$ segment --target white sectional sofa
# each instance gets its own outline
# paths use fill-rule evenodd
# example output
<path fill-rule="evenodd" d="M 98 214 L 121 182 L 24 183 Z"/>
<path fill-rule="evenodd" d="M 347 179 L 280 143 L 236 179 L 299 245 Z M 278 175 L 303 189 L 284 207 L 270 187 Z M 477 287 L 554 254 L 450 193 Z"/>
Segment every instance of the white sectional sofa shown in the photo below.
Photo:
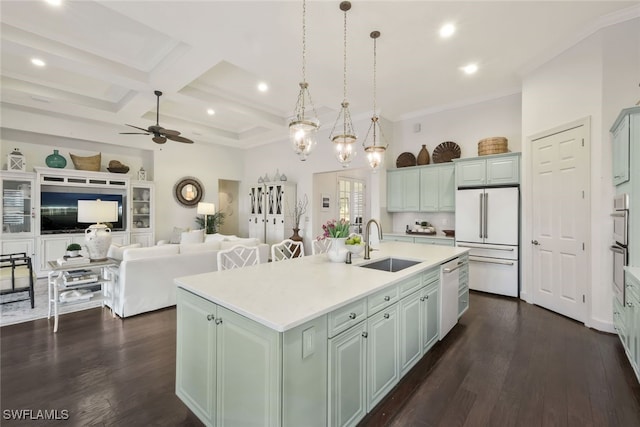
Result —
<path fill-rule="evenodd" d="M 268 261 L 270 249 L 269 245 L 259 243 L 257 239 L 239 239 L 232 236 L 225 236 L 220 240 L 215 240 L 199 243 L 166 244 L 150 247 L 124 247 L 118 248 L 113 245 L 108 256 L 122 260 L 116 272 L 113 310 L 117 315 L 123 318 L 176 305 L 176 287 L 173 280 L 178 277 L 198 274 L 217 270 L 217 252 L 222 249 L 227 249 L 239 244 L 247 246 L 259 246 L 260 263 Z"/>

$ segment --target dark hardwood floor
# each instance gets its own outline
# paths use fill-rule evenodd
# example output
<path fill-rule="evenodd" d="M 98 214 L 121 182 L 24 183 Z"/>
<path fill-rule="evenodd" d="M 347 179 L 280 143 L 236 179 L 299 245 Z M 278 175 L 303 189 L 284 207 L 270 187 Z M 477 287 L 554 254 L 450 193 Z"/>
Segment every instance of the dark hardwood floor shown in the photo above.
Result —
<path fill-rule="evenodd" d="M 437 344 L 381 404 L 361 422 L 360 426 L 622 426 L 640 426 L 640 388 L 616 336 L 597 332 L 544 309 L 511 299 L 472 292 L 470 309 L 443 342 Z M 0 328 L 0 391 L 1 425 L 12 425 L 202 426 L 175 395 L 175 308 L 122 320 L 112 319 L 108 310 L 94 309 L 61 316 L 59 333 L 51 333 L 51 321 L 41 320 Z M 69 420 L 8 421 L 6 410 L 41 410 L 68 410 Z"/>

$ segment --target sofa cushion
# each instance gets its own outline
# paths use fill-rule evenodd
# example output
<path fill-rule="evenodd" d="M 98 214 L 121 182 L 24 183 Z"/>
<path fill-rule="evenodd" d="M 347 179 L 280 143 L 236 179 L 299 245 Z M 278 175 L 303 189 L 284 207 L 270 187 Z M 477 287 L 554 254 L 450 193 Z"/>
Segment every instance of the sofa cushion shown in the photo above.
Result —
<path fill-rule="evenodd" d="M 186 231 L 187 231 L 187 229 L 179 227 L 174 227 L 171 236 L 169 240 L 169 243 L 178 244 L 180 243 L 182 233 Z"/>
<path fill-rule="evenodd" d="M 109 248 L 107 256 L 114 259 L 121 260 L 123 259 L 123 254 L 125 250 L 133 248 L 139 248 L 142 246 L 140 243 L 136 243 L 128 245 L 121 245 L 114 243 L 112 243 Z"/>
<path fill-rule="evenodd" d="M 220 249 L 229 249 L 235 246 L 240 245 L 251 247 L 256 246 L 260 243 L 258 238 L 237 238 L 233 240 L 227 240 L 220 242 Z"/>
<path fill-rule="evenodd" d="M 219 233 L 215 233 L 213 234 L 207 234 L 205 237 L 205 242 L 218 241 L 233 240 L 238 239 L 238 237 L 234 235 L 224 235 Z"/>
<path fill-rule="evenodd" d="M 188 243 L 186 244 L 195 243 L 203 243 L 204 241 L 205 232 L 204 228 L 199 230 L 194 230 L 181 233 L 180 243 Z"/>
<path fill-rule="evenodd" d="M 163 245 L 161 246 L 157 246 L 138 248 L 134 248 L 125 250 L 123 254 L 123 261 L 128 261 L 140 259 L 159 257 L 171 255 L 179 255 L 179 245 Z"/>
<path fill-rule="evenodd" d="M 180 243 L 180 254 L 187 254 L 200 252 L 220 250 L 220 241 L 214 241 L 213 242 L 195 243 Z"/>

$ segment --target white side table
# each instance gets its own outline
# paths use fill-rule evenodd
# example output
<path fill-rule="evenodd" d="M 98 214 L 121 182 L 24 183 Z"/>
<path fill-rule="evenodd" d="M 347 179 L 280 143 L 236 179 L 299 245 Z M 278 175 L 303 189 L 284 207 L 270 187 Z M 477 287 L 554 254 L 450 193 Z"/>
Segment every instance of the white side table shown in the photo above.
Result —
<path fill-rule="evenodd" d="M 90 261 L 79 263 L 71 263 L 59 265 L 57 261 L 47 261 L 50 268 L 48 276 L 48 297 L 49 301 L 48 318 L 50 318 L 53 306 L 54 322 L 54 334 L 58 329 L 58 307 L 60 303 L 60 291 L 75 290 L 92 287 L 99 285 L 103 296 L 103 306 L 109 301 L 112 312 L 112 316 L 115 317 L 115 313 L 113 309 L 115 298 L 115 282 L 116 270 L 112 267 L 117 267 L 120 261 L 114 259 L 109 258 L 99 261 Z M 63 277 L 65 272 L 76 270 L 100 270 L 96 280 L 76 284 L 72 283 L 65 284 Z"/>

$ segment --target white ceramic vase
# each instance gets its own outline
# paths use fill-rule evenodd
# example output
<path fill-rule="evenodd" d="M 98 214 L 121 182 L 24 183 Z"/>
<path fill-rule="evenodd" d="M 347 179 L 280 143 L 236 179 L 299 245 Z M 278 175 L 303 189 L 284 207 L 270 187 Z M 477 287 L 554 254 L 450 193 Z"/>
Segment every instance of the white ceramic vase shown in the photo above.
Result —
<path fill-rule="evenodd" d="M 348 250 L 345 245 L 346 237 L 344 238 L 330 238 L 331 242 L 332 242 L 327 254 L 329 258 L 332 262 L 345 262 L 346 260 Z"/>
<path fill-rule="evenodd" d="M 85 230 L 85 240 L 90 260 L 101 260 L 106 259 L 108 251 L 112 238 L 110 228 L 103 224 L 94 224 Z"/>

